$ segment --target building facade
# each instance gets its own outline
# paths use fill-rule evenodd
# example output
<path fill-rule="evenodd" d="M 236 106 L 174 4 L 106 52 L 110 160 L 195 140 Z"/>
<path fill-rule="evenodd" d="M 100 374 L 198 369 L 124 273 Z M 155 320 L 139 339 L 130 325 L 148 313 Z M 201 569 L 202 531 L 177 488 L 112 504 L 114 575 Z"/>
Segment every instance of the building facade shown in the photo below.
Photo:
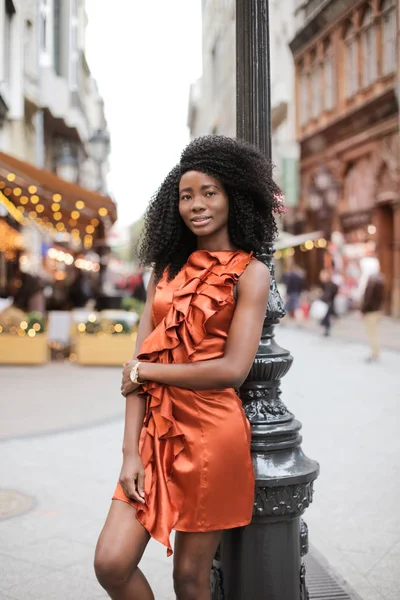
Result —
<path fill-rule="evenodd" d="M 116 205 L 107 194 L 108 159 L 110 147 L 103 102 L 91 73 L 85 57 L 85 32 L 87 21 L 84 0 L 0 0 L 0 292 L 0 296 L 8 293 L 8 284 L 12 273 L 18 273 L 23 268 L 32 275 L 39 276 L 46 264 L 48 251 L 60 246 L 67 247 L 77 255 L 95 251 L 101 259 L 102 268 L 108 253 L 106 234 L 116 219 Z"/>
<path fill-rule="evenodd" d="M 221 134 L 234 137 L 236 133 L 236 48 L 235 0 L 202 0 L 202 61 L 203 69 L 202 76 L 190 89 L 188 124 L 192 138 L 209 134 Z"/>
<path fill-rule="evenodd" d="M 300 203 L 289 213 L 288 226 L 295 233 L 320 230 L 328 240 L 333 240 L 332 248 L 335 253 L 340 245 L 343 251 L 340 261 L 344 269 L 354 270 L 358 259 L 375 248 L 387 283 L 386 311 L 400 317 L 400 194 L 399 129 L 399 9 L 397 0 L 334 0 L 322 2 L 298 0 L 296 10 L 296 33 L 291 43 L 295 63 L 297 136 L 300 146 Z M 309 252 L 308 269 L 315 283 L 321 265 L 318 252 Z"/>
<path fill-rule="evenodd" d="M 202 53 L 203 73 L 201 78 L 191 86 L 189 105 L 188 124 L 192 138 L 208 134 L 220 134 L 236 137 L 236 29 L 235 0 L 202 0 Z M 270 31 L 271 71 L 271 105 L 272 145 L 273 161 L 276 166 L 275 176 L 278 182 L 284 189 L 287 203 L 294 206 L 298 199 L 298 145 L 296 139 L 294 91 L 294 63 L 289 44 L 295 32 L 294 11 L 295 7 L 294 0 L 285 0 L 285 11 L 282 11 L 282 0 L 270 0 L 270 19 L 273 24 Z"/>
<path fill-rule="evenodd" d="M 106 141 L 108 136 L 103 103 L 85 57 L 85 30 L 87 21 L 84 0 L 0 0 L 0 150 L 39 167 L 43 167 L 57 173 L 62 177 L 93 190 L 106 191 L 108 147 L 101 157 L 96 156 L 96 145 L 89 142 L 101 133 Z"/>

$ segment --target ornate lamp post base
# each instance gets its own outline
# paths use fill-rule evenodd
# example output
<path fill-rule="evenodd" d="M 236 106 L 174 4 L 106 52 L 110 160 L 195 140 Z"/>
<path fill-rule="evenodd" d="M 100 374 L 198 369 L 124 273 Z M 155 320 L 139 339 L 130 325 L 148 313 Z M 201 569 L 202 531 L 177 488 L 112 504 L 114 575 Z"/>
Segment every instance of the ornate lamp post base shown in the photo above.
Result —
<path fill-rule="evenodd" d="M 301 425 L 281 400 L 280 380 L 292 366 L 293 357 L 276 343 L 273 330 L 285 313 L 276 285 L 272 260 L 273 250 L 271 245 L 259 258 L 269 266 L 271 274 L 271 286 L 269 302 L 260 343 L 254 364 L 247 380 L 240 391 L 245 411 L 252 428 L 251 448 L 256 481 L 255 497 L 252 524 L 224 533 L 221 549 L 224 593 L 226 600 L 302 600 L 307 598 L 304 579 L 305 569 L 302 559 L 307 550 L 308 543 L 306 525 L 302 525 L 301 516 L 312 501 L 313 483 L 319 472 L 318 464 L 304 455 L 301 449 Z"/>

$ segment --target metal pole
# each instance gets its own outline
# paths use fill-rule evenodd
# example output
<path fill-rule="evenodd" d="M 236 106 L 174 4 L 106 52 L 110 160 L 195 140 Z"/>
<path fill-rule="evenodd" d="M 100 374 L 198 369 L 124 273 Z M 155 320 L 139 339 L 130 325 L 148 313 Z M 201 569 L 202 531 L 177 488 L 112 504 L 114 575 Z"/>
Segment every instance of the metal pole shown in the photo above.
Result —
<path fill-rule="evenodd" d="M 271 124 L 270 67 L 269 24 L 269 7 L 268 0 L 236 0 L 236 58 L 237 74 L 236 78 L 237 118 L 237 137 L 247 140 L 260 148 L 268 159 L 271 159 Z"/>
<path fill-rule="evenodd" d="M 221 548 L 222 575 L 224 596 L 215 594 L 214 598 L 223 597 L 227 600 L 306 600 L 305 568 L 301 558 L 307 551 L 307 529 L 300 517 L 312 501 L 313 483 L 319 472 L 318 464 L 304 455 L 301 449 L 300 424 L 281 401 L 280 381 L 291 367 L 293 357 L 275 342 L 274 329 L 285 313 L 274 277 L 273 256 L 274 249 L 271 242 L 259 258 L 269 266 L 271 274 L 270 296 L 261 339 L 256 358 L 249 376 L 241 390 L 241 396 L 246 414 L 252 426 L 252 456 L 256 479 L 255 499 L 252 523 L 246 527 L 224 532 Z M 237 38 L 237 135 L 257 145 L 270 159 L 271 151 L 268 0 L 236 0 Z"/>

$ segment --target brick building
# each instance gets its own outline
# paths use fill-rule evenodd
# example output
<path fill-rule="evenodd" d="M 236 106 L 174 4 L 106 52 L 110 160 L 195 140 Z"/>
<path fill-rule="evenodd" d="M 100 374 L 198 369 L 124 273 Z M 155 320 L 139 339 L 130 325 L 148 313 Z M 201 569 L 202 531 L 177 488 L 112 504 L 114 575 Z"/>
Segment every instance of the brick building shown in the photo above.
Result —
<path fill-rule="evenodd" d="M 399 10 L 397 0 L 305 0 L 297 2 L 296 17 L 297 31 L 290 45 L 294 57 L 296 77 L 297 137 L 300 144 L 300 199 L 297 206 L 288 212 L 286 227 L 294 233 L 320 231 L 326 239 L 339 239 L 344 249 L 344 270 L 356 262 L 374 242 L 387 284 L 386 311 L 400 318 L 400 179 L 399 142 Z M 308 270 L 311 283 L 316 283 L 324 252 L 309 244 L 299 256 Z"/>

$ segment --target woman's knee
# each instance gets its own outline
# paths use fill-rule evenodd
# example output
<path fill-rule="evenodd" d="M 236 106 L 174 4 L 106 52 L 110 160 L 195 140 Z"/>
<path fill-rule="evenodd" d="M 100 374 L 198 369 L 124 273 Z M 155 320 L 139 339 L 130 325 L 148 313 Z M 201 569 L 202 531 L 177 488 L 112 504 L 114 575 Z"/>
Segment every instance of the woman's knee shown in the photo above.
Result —
<path fill-rule="evenodd" d="M 184 565 L 175 566 L 173 575 L 174 583 L 174 589 L 177 596 L 178 600 L 197 600 L 210 584 L 210 573 L 202 573 L 197 565 L 189 564 L 182 564 Z"/>
<path fill-rule="evenodd" d="M 97 579 L 102 587 L 107 590 L 123 588 L 127 583 L 138 566 L 128 562 L 125 557 L 109 548 L 98 543 L 95 554 L 94 563 L 94 568 Z"/>

